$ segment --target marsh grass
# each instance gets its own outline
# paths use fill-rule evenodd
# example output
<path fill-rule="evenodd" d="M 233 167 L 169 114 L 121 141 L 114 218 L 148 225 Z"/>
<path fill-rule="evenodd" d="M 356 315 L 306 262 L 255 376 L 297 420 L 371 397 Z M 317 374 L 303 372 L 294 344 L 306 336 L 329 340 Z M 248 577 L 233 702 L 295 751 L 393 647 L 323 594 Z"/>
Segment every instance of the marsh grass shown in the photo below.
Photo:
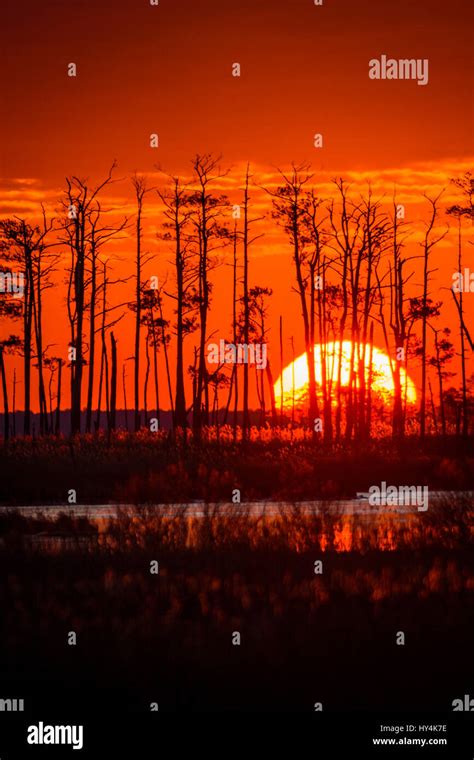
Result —
<path fill-rule="evenodd" d="M 307 515 L 295 505 L 273 516 L 221 513 L 215 508 L 204 508 L 203 518 L 183 513 L 172 518 L 150 506 L 119 514 L 119 518 L 101 523 L 62 515 L 52 522 L 43 515 L 28 519 L 13 512 L 0 516 L 0 603 L 2 611 L 0 663 L 4 680 L 24 678 L 31 690 L 42 689 L 53 680 L 65 688 L 65 679 L 91 694 L 91 683 L 98 700 L 106 690 L 108 703 L 135 701 L 142 708 L 155 695 L 167 709 L 308 709 L 318 694 L 337 709 L 389 708 L 396 704 L 439 709 L 463 689 L 471 669 L 474 580 L 473 575 L 471 505 L 453 496 L 447 503 L 402 521 L 383 515 L 370 519 L 360 516 L 346 517 L 327 507 L 318 515 Z M 407 647 L 396 647 L 394 641 L 397 630 L 406 631 Z M 78 647 L 66 646 L 67 631 L 77 631 Z M 232 631 L 242 632 L 242 647 L 231 647 Z M 159 560 L 159 575 L 149 574 L 151 560 Z M 314 575 L 314 561 L 323 560 L 323 574 Z"/>
<path fill-rule="evenodd" d="M 49 437 L 38 439 L 14 439 L 0 448 L 0 504 L 65 504 L 69 488 L 76 488 L 80 504 L 106 503 L 149 504 L 187 502 L 199 499 L 209 502 L 230 500 L 233 489 L 240 488 L 243 500 L 271 499 L 277 501 L 349 498 L 383 480 L 396 485 L 411 484 L 428 485 L 433 490 L 471 490 L 474 482 L 474 439 L 453 439 L 429 438 L 422 445 L 417 438 L 407 438 L 402 447 L 398 446 L 390 439 L 379 439 L 363 444 L 337 444 L 327 447 L 320 441 L 313 439 L 307 429 L 253 428 L 248 442 L 234 441 L 232 429 L 224 427 L 217 433 L 215 428 L 204 429 L 201 441 L 194 441 L 190 432 L 186 444 L 181 434 L 173 437 L 167 432 L 151 433 L 144 431 L 135 434 L 119 431 L 108 436 L 102 434 L 78 436 L 72 439 Z"/>

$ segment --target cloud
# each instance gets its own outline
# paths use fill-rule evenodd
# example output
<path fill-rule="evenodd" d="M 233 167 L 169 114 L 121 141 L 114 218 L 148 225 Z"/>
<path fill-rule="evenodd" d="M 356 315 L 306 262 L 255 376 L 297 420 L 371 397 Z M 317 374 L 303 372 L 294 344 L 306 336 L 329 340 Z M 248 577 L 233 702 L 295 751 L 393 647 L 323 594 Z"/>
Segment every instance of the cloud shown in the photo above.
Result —
<path fill-rule="evenodd" d="M 450 181 L 454 177 L 459 177 L 474 166 L 473 157 L 460 159 L 455 158 L 390 168 L 363 170 L 345 170 L 336 168 L 332 170 L 308 169 L 312 176 L 308 186 L 314 186 L 317 195 L 323 199 L 337 198 L 337 192 L 334 182 L 335 178 L 344 177 L 353 196 L 366 192 L 369 184 L 375 197 L 391 204 L 395 192 L 398 203 L 421 207 L 426 201 L 422 194 L 432 196 L 444 190 L 442 201 L 443 207 L 455 203 L 460 193 Z M 41 204 L 45 206 L 48 215 L 59 215 L 63 187 L 46 187 L 40 178 L 2 177 L 0 181 L 0 213 L 5 216 L 19 214 L 30 214 L 33 222 L 42 215 Z M 250 167 L 251 181 L 251 203 L 253 212 L 268 218 L 271 212 L 271 200 L 265 190 L 274 190 L 282 184 L 282 177 L 278 168 L 252 163 Z M 136 212 L 131 184 L 124 179 L 105 189 L 103 200 L 111 214 L 132 217 Z M 241 203 L 247 162 L 238 162 L 231 165 L 228 173 L 211 183 L 212 192 L 228 194 L 231 203 Z M 163 204 L 156 192 L 146 196 L 145 217 L 149 224 L 160 225 Z M 165 187 L 168 181 L 166 173 L 158 171 L 146 173 L 150 187 Z M 182 177 L 183 183 L 193 188 L 193 179 L 190 174 Z M 293 170 L 291 164 L 279 168 L 287 174 Z M 222 169 L 226 170 L 226 163 L 222 160 Z"/>

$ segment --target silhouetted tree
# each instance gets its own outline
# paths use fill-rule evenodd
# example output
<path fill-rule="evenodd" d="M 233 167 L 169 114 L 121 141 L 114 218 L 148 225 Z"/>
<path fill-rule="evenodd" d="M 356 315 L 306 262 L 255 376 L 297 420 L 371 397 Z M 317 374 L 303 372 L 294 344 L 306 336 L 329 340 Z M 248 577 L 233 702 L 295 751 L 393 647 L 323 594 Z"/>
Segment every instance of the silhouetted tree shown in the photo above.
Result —
<path fill-rule="evenodd" d="M 391 220 L 391 258 L 388 263 L 388 270 L 384 276 L 380 278 L 377 267 L 375 271 L 379 289 L 380 322 L 383 330 L 387 354 L 390 358 L 390 365 L 394 387 L 392 418 L 392 434 L 394 438 L 400 441 L 405 437 L 405 413 L 401 371 L 402 367 L 407 371 L 407 345 L 409 330 L 410 315 L 409 300 L 406 295 L 406 285 L 414 274 L 413 270 L 407 274 L 406 265 L 413 257 L 407 257 L 404 252 L 406 241 L 410 232 L 407 224 L 399 219 L 397 199 L 394 195 L 393 202 L 393 212 Z M 389 338 L 385 313 L 385 293 L 387 289 L 389 296 L 389 317 L 388 321 L 393 338 L 393 349 Z M 388 284 L 382 283 L 388 279 Z"/>
<path fill-rule="evenodd" d="M 452 361 L 455 352 L 453 344 L 449 339 L 451 332 L 449 328 L 444 328 L 443 330 L 437 329 L 428 323 L 434 334 L 435 355 L 429 358 L 429 365 L 435 368 L 438 380 L 439 402 L 441 421 L 442 434 L 446 437 L 446 423 L 445 404 L 443 384 L 444 380 L 454 375 L 446 369 L 448 363 Z M 438 337 L 441 332 L 442 337 Z"/>
<path fill-rule="evenodd" d="M 461 191 L 462 203 L 450 206 L 447 210 L 447 214 L 457 218 L 458 246 L 458 274 L 463 279 L 462 223 L 463 219 L 474 220 L 474 179 L 470 172 L 466 172 L 461 178 L 452 180 L 453 184 Z M 462 432 L 465 437 L 468 433 L 469 421 L 467 390 L 466 349 L 466 337 L 474 351 L 474 347 L 465 323 L 463 288 L 457 295 L 452 289 L 452 295 L 456 304 L 460 325 L 459 333 L 460 337 L 461 370 L 462 386 Z"/>
<path fill-rule="evenodd" d="M 145 265 L 150 260 L 150 256 L 142 252 L 142 225 L 144 196 L 152 189 L 147 187 L 146 178 L 135 175 L 132 179 L 133 189 L 134 187 L 137 208 L 136 223 L 136 246 L 135 269 L 135 334 L 134 357 L 134 423 L 135 431 L 139 430 L 141 425 L 140 414 L 140 331 L 142 322 L 141 317 L 142 270 Z"/>
<path fill-rule="evenodd" d="M 23 277 L 21 298 L 23 318 L 23 333 L 22 340 L 24 383 L 24 434 L 29 436 L 31 429 L 31 363 L 36 349 L 40 414 L 40 432 L 45 433 L 47 425 L 47 408 L 43 369 L 43 355 L 42 298 L 44 290 L 52 286 L 50 276 L 58 259 L 49 249 L 56 244 L 46 241 L 53 227 L 53 222 L 47 220 L 43 208 L 43 227 L 28 224 L 25 219 L 14 218 L 0 221 L 0 255 L 6 263 L 21 270 L 14 275 Z"/>
<path fill-rule="evenodd" d="M 5 364 L 5 354 L 15 352 L 21 345 L 21 341 L 19 337 L 11 334 L 7 339 L 0 341 L 0 374 L 2 386 L 3 400 L 4 430 L 4 441 L 7 442 L 10 436 L 10 419 L 8 395 L 8 388 Z"/>
<path fill-rule="evenodd" d="M 93 267 L 91 272 L 95 273 L 97 246 L 104 241 L 102 234 L 107 239 L 118 231 L 108 229 L 97 231 L 101 212 L 99 194 L 113 181 L 112 175 L 116 165 L 114 161 L 105 179 L 93 188 L 89 188 L 87 181 L 74 176 L 66 179 L 67 188 L 63 205 L 65 215 L 62 227 L 63 235 L 61 239 L 69 248 L 71 257 L 68 275 L 67 298 L 67 305 L 70 330 L 70 346 L 74 349 L 75 355 L 70 363 L 71 373 L 71 434 L 79 433 L 81 429 L 82 386 L 84 367 L 86 365 L 84 331 L 87 307 L 92 308 L 92 325 L 95 325 L 95 305 L 96 291 L 93 290 L 91 303 L 87 304 L 87 291 L 90 285 L 87 268 L 89 264 Z M 91 388 L 93 375 L 89 375 Z M 92 326 L 92 337 L 96 331 Z"/>
<path fill-rule="evenodd" d="M 313 176 L 308 173 L 309 167 L 306 163 L 298 166 L 294 165 L 289 175 L 279 170 L 283 183 L 275 190 L 266 190 L 272 196 L 273 210 L 273 217 L 286 234 L 291 244 L 297 285 L 296 290 L 299 296 L 303 319 L 305 350 L 308 364 L 309 422 L 310 427 L 314 431 L 314 420 L 319 416 L 316 389 L 314 347 L 314 324 L 311 320 L 311 295 L 313 286 L 311 282 L 311 269 L 308 265 L 310 256 L 309 247 L 310 240 L 307 227 L 308 211 L 308 196 L 304 188 Z"/>
<path fill-rule="evenodd" d="M 209 408 L 207 392 L 205 386 L 207 381 L 206 350 L 208 314 L 210 308 L 212 287 L 209 277 L 210 272 L 217 264 L 213 253 L 229 239 L 228 231 L 221 220 L 221 216 L 228 206 L 227 197 L 223 194 L 214 195 L 211 191 L 212 184 L 220 181 L 228 173 L 219 168 L 220 157 L 215 158 L 209 154 L 197 155 L 193 162 L 194 177 L 196 189 L 190 194 L 189 203 L 193 211 L 192 219 L 194 228 L 193 241 L 197 256 L 199 328 L 200 332 L 198 354 L 197 372 L 193 402 L 193 428 L 195 435 L 199 437 L 203 421 L 203 393 L 206 401 L 204 421 L 207 422 Z"/>
<path fill-rule="evenodd" d="M 187 420 L 184 375 L 184 341 L 186 336 L 196 329 L 196 322 L 195 311 L 197 304 L 196 293 L 195 289 L 198 275 L 195 267 L 192 266 L 192 250 L 189 232 L 189 226 L 192 212 L 189 206 L 189 193 L 188 188 L 182 185 L 178 177 L 171 177 L 171 189 L 164 192 L 158 191 L 159 196 L 164 205 L 164 215 L 166 219 L 164 226 L 165 232 L 161 237 L 174 242 L 174 263 L 176 282 L 176 294 L 168 292 L 165 293 L 176 301 L 176 379 L 173 427 L 186 428 Z"/>
<path fill-rule="evenodd" d="M 254 342 L 267 345 L 267 331 L 266 322 L 268 310 L 266 299 L 271 297 L 273 293 L 273 289 L 266 287 L 255 286 L 249 289 L 248 296 L 249 330 L 248 334 Z M 269 378 L 272 421 L 276 422 L 276 413 L 275 400 L 273 386 L 273 381 L 267 349 L 266 368 L 256 371 L 256 375 L 257 391 L 261 407 L 261 413 L 260 424 L 265 426 L 266 418 L 265 389 L 264 382 L 265 374 Z"/>
<path fill-rule="evenodd" d="M 421 319 L 422 330 L 421 345 L 421 390 L 419 416 L 420 418 L 420 436 L 423 440 L 425 436 L 426 424 L 426 388 L 427 366 L 427 333 L 428 319 L 430 315 L 429 304 L 429 279 L 432 272 L 429 268 L 429 258 L 433 248 L 447 235 L 447 229 L 441 235 L 436 235 L 435 228 L 439 212 L 438 203 L 442 193 L 441 191 L 434 199 L 424 194 L 430 205 L 430 215 L 427 223 L 422 245 L 423 253 L 423 289 Z"/>

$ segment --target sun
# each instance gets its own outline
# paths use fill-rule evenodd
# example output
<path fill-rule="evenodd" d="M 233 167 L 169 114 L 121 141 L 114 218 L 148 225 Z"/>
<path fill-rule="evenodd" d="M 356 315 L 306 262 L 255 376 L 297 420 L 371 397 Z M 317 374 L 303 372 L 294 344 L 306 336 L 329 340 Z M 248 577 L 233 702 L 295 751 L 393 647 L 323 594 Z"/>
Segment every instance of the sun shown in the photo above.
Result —
<path fill-rule="evenodd" d="M 341 388 L 348 387 L 350 377 L 351 353 L 354 349 L 354 368 L 357 373 L 360 360 L 364 363 L 366 383 L 371 382 L 372 391 L 383 396 L 392 397 L 394 393 L 394 384 L 389 356 L 379 349 L 368 344 L 359 346 L 360 359 L 355 348 L 350 340 L 342 341 L 342 353 L 339 341 L 327 343 L 325 347 L 326 363 L 326 370 L 328 382 L 332 383 L 333 396 L 339 374 L 339 359 L 341 353 Z M 307 395 L 308 381 L 308 369 L 306 353 L 303 353 L 287 366 L 274 385 L 275 401 L 278 407 L 280 403 L 283 389 L 283 406 L 288 407 L 292 405 L 294 396 L 296 404 L 303 402 Z M 402 390 L 409 404 L 415 403 L 417 396 L 414 384 L 403 368 L 399 368 Z M 322 383 L 322 347 L 319 343 L 314 346 L 316 383 L 319 387 Z"/>

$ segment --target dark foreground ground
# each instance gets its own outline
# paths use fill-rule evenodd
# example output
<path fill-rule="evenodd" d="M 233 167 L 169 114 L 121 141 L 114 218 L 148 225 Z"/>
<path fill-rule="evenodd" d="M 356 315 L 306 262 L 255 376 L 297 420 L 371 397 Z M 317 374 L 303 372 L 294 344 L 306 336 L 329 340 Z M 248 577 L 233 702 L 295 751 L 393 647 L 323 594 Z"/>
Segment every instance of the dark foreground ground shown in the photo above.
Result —
<path fill-rule="evenodd" d="M 311 742 L 317 757 L 332 758 L 339 741 L 351 752 L 382 753 L 371 746 L 372 737 L 381 737 L 380 724 L 448 725 L 450 748 L 436 747 L 436 757 L 472 758 L 473 712 L 453 712 L 453 701 L 474 694 L 474 563 L 472 551 L 472 502 L 455 497 L 421 514 L 346 517 L 332 513 L 304 514 L 293 508 L 267 518 L 241 514 L 167 518 L 149 507 L 111 521 L 94 521 L 62 515 L 53 522 L 44 517 L 26 518 L 15 512 L 0 515 L 0 698 L 24 698 L 25 714 L 0 714 L 0 745 L 10 738 L 15 751 L 0 755 L 2 759 L 26 757 L 17 746 L 29 723 L 43 721 L 86 725 L 92 757 L 120 756 L 122 742 L 160 742 L 167 731 L 176 747 L 185 738 L 190 714 L 233 716 L 230 733 L 240 740 L 245 723 L 235 723 L 235 713 L 268 715 L 273 739 L 284 724 L 271 720 L 271 713 L 306 715 L 311 722 Z M 111 751 L 113 738 L 120 754 L 95 754 L 100 741 Z M 144 758 L 156 756 L 136 749 L 130 757 Z M 215 731 L 216 722 L 200 724 L 200 730 Z M 167 722 L 173 717 L 180 719 L 178 733 Z M 150 572 L 152 561 L 158 561 L 158 574 Z M 316 561 L 322 560 L 322 573 L 315 573 Z M 71 633 L 76 633 L 76 645 L 67 643 Z M 30 748 L 32 753 L 42 757 L 41 748 Z M 427 747 L 419 757 L 432 757 Z M 402 632 L 406 644 L 396 643 Z M 330 748 L 321 753 L 323 739 Z"/>
<path fill-rule="evenodd" d="M 163 519 L 152 510 L 101 525 L 63 517 L 53 523 L 10 515 L 1 517 L 0 576 L 2 694 L 12 690 L 55 707 L 78 699 L 84 709 L 149 710 L 149 702 L 158 702 L 160 711 L 287 710 L 313 712 L 315 702 L 322 702 L 324 710 L 451 712 L 453 699 L 473 691 L 474 583 L 471 528 L 468 505 L 460 500 L 405 520 L 384 516 L 369 519 L 302 515 L 296 510 L 276 518 L 223 517 Z M 68 646 L 68 632 L 76 632 L 77 645 Z M 396 645 L 397 632 L 405 633 L 405 645 Z M 151 561 L 158 560 L 158 575 L 150 572 Z M 322 560 L 322 574 L 314 573 L 316 560 Z M 234 645 L 235 633 L 240 633 L 240 645 Z"/>
<path fill-rule="evenodd" d="M 77 503 L 167 503 L 188 502 L 200 499 L 211 502 L 230 501 L 234 490 L 239 488 L 242 502 L 263 499 L 279 501 L 351 498 L 359 491 L 366 491 L 374 484 L 429 486 L 431 491 L 474 491 L 474 437 L 429 437 L 422 443 L 415 436 L 398 445 L 389 437 L 363 443 L 343 442 L 329 446 L 314 438 L 308 428 L 253 428 L 248 442 L 234 441 L 232 428 L 206 429 L 200 442 L 193 441 L 192 434 L 173 436 L 167 431 L 130 433 L 119 431 L 108 436 L 104 434 L 78 436 L 72 439 L 52 436 L 40 439 L 13 439 L 6 445 L 0 446 L 0 505 L 67 505 L 71 488 L 76 492 Z"/>

